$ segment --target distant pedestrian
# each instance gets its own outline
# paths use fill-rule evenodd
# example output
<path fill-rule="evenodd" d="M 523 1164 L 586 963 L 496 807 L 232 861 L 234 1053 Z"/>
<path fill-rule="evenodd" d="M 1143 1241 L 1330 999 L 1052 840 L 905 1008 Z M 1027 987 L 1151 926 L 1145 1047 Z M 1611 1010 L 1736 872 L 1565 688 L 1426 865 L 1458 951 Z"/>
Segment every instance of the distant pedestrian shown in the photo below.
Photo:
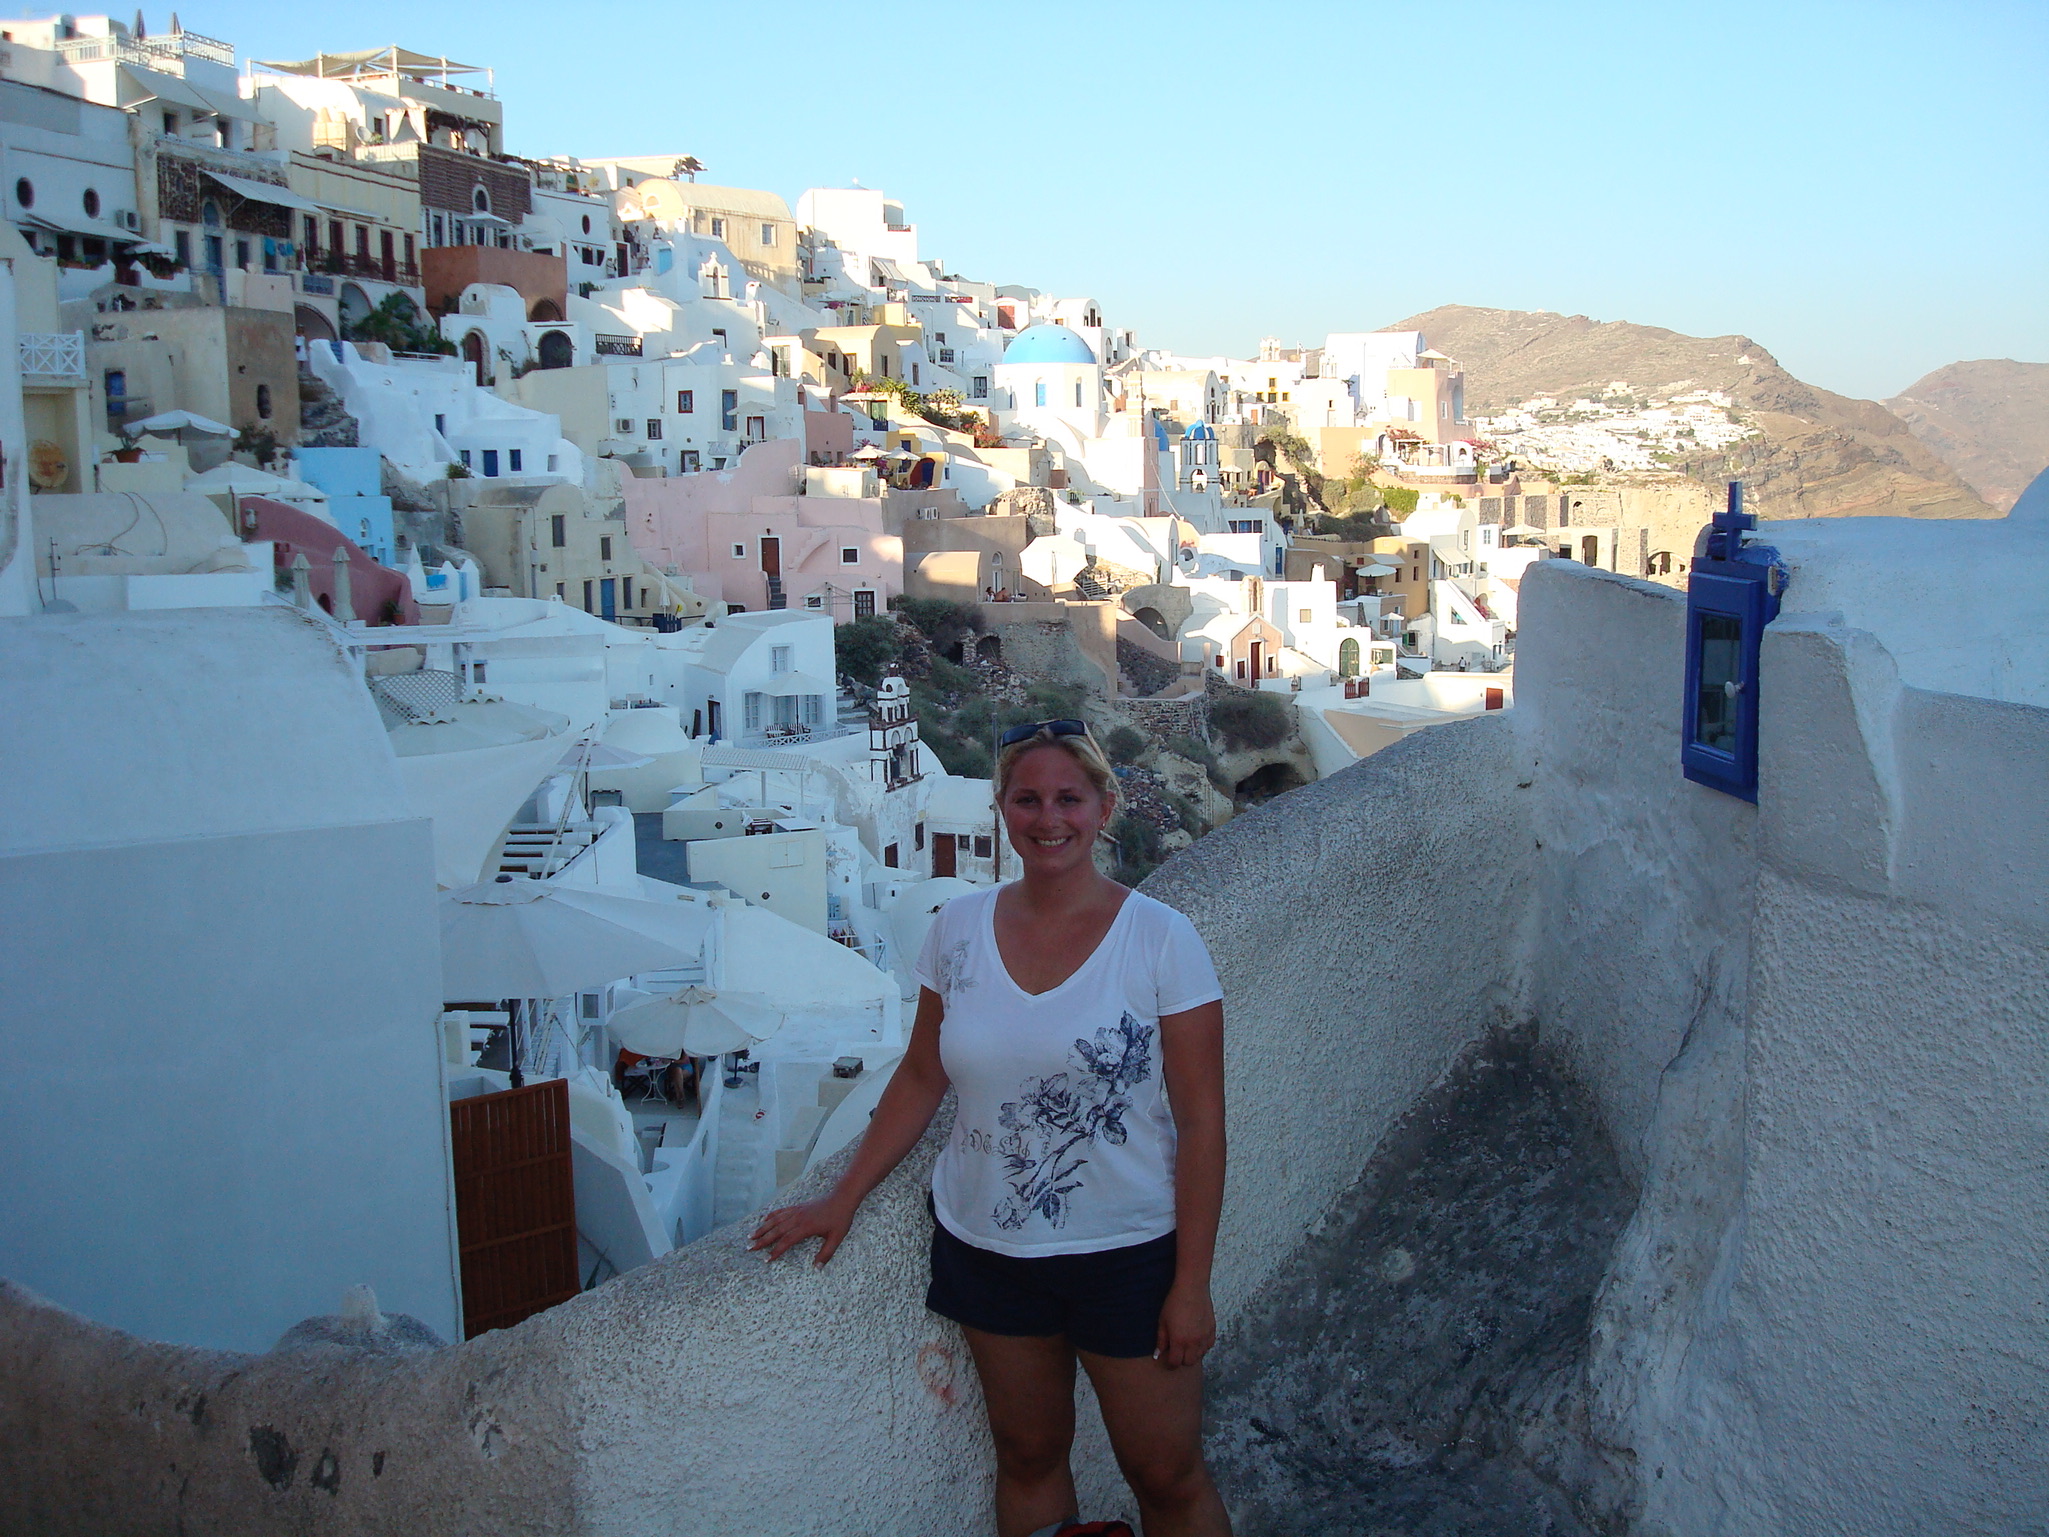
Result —
<path fill-rule="evenodd" d="M 844 1175 L 826 1198 L 768 1213 L 752 1238 L 774 1260 L 808 1238 L 821 1238 L 815 1264 L 826 1264 L 847 1234 L 862 1200 L 918 1142 L 950 1084 L 958 1102 L 953 1131 L 933 1170 L 930 1308 L 960 1323 L 981 1378 L 995 1445 L 998 1537 L 1030 1537 L 1078 1519 L 1070 1467 L 1076 1360 L 1090 1375 L 1119 1464 L 1137 1499 L 1146 1537 L 1229 1537 L 1228 1518 L 1201 1454 L 1202 1360 L 1216 1338 L 1209 1283 L 1225 1170 L 1221 988 L 1202 942 L 1184 916 L 1099 874 L 1092 853 L 1117 806 L 1117 778 L 1083 722 L 1060 720 L 1021 726 L 1003 734 L 996 770 L 997 804 L 1024 871 L 1016 882 L 958 897 L 938 913 L 915 971 L 922 990 L 911 1040 Z"/>

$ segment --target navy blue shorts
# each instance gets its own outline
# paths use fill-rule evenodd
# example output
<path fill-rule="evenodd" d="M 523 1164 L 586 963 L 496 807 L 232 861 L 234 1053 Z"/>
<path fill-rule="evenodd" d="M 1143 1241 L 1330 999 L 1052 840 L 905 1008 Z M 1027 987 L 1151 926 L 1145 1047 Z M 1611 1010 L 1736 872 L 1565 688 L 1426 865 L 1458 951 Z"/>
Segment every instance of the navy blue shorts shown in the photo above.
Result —
<path fill-rule="evenodd" d="M 1162 1307 L 1175 1278 L 1177 1253 L 1174 1233 L 1136 1245 L 1092 1253 L 1015 1257 L 981 1249 L 960 1240 L 935 1220 L 927 1308 L 964 1326 L 997 1335 L 1043 1337 L 1064 1335 L 1078 1349 L 1107 1357 L 1144 1358 L 1154 1353 Z"/>

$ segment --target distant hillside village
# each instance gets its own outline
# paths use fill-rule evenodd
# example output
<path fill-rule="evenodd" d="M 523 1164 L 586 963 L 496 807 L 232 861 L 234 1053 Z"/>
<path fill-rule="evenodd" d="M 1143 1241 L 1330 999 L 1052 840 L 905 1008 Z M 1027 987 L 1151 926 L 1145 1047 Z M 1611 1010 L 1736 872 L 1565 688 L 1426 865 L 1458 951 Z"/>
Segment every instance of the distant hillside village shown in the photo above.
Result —
<path fill-rule="evenodd" d="M 1650 550 L 1599 496 L 1526 473 L 1475 435 L 1458 366 L 1418 332 L 1347 333 L 1241 360 L 1148 350 L 1093 299 L 962 277 L 928 254 L 901 204 L 863 187 L 777 194 L 704 182 L 691 155 L 594 160 L 513 155 L 489 68 L 395 48 L 263 62 L 182 26 L 67 15 L 0 26 L 0 143 L 8 156 L 9 439 L 9 564 L 0 613 L 128 617 L 170 658 L 245 639 L 164 685 L 148 721 L 123 721 L 134 751 L 178 756 L 192 732 L 270 762 L 280 730 L 337 765 L 372 710 L 393 764 L 351 787 L 388 817 L 424 819 L 444 921 L 509 914 L 501 886 L 624 901 L 654 950 L 568 979 L 444 978 L 441 1056 L 413 1066 L 458 1101 L 542 1082 L 565 1084 L 576 1155 L 575 1285 L 632 1269 L 751 1208 L 854 1136 L 904 1038 L 923 927 L 950 894 L 1010 873 L 988 781 L 997 733 L 1023 719 L 1085 718 L 1115 758 L 1125 794 L 1101 862 L 1133 882 L 1234 814 L 1427 728 L 1508 705 L 1520 575 L 1538 559 L 1683 571 L 1677 543 Z M 119 1304 L 113 1315 L 144 1332 L 260 1347 L 316 1300 L 226 1290 Z M 305 1214 L 419 1262 L 440 1239 L 402 1199 L 364 1216 L 337 1187 Z M 681 1035 L 618 1023 L 693 988 L 741 996 L 754 1032 Z M 204 823 L 208 838 L 329 824 L 337 806 L 306 787 L 267 810 L 243 798 Z M 334 1082 L 298 1127 L 309 1160 L 367 1107 Z M 252 1238 L 166 1209 L 190 1252 L 248 1253 Z M 479 1326 L 445 1288 L 406 1307 L 448 1334 Z M 389 1063 L 355 1085 L 390 1121 Z M 230 704 L 269 689 L 284 703 L 254 724 Z M 224 932 L 255 898 L 242 886 L 216 895 Z M 86 690 L 123 685 L 110 653 Z M 212 1022 L 227 1051 L 239 1004 Z"/>

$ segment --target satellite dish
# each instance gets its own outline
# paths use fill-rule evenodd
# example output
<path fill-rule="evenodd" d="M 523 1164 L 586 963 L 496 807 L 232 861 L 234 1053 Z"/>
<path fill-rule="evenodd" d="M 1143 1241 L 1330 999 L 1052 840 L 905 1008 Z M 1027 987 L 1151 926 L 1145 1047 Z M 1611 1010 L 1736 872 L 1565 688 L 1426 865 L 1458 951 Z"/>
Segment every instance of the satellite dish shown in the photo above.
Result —
<path fill-rule="evenodd" d="M 44 491 L 57 491 L 66 483 L 70 472 L 69 460 L 63 449 L 56 443 L 47 439 L 36 439 L 29 447 L 28 457 L 31 482 L 36 489 Z"/>

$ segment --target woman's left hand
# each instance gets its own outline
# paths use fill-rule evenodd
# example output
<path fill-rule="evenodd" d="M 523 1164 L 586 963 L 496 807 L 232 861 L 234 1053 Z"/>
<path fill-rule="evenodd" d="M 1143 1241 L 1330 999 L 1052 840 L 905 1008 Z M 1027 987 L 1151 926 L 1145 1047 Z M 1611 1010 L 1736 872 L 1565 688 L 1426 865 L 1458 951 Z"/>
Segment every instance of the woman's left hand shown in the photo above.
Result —
<path fill-rule="evenodd" d="M 1169 1369 L 1198 1365 L 1216 1340 L 1215 1316 L 1207 1284 L 1185 1284 L 1177 1281 L 1170 1291 L 1162 1308 L 1154 1358 Z"/>

